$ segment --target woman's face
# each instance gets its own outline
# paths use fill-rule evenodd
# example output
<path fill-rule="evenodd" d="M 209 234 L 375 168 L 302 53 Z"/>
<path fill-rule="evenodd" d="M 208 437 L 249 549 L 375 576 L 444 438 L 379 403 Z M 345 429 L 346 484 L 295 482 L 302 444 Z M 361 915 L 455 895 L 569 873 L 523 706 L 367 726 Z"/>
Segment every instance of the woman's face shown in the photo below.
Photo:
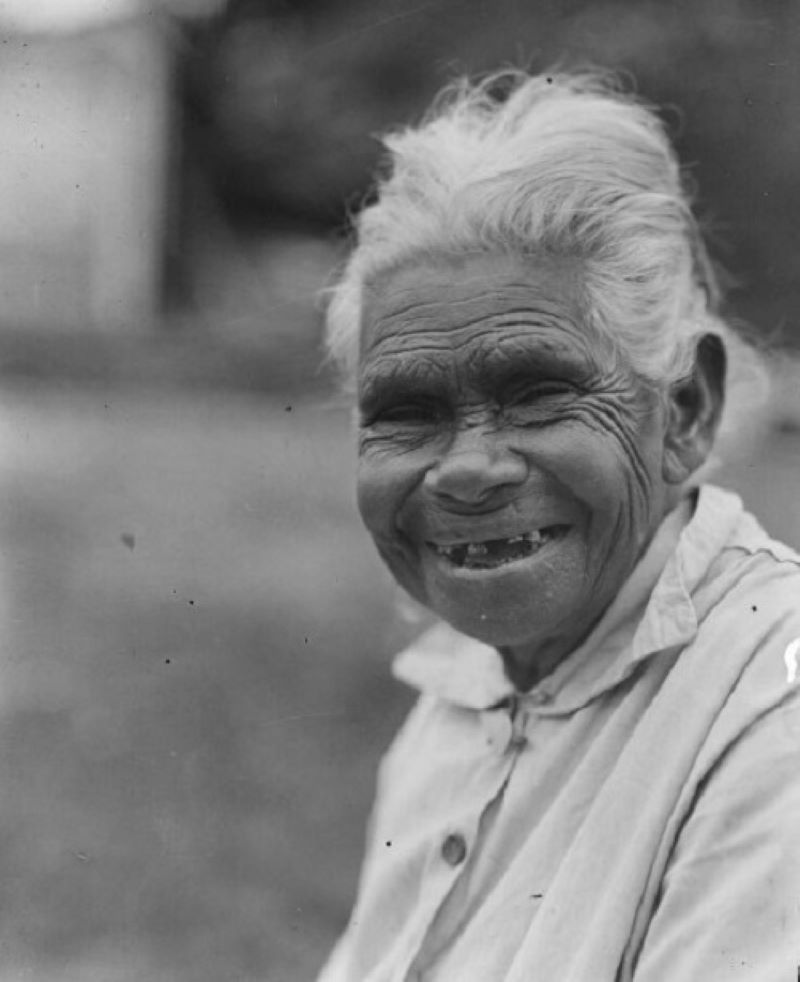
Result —
<path fill-rule="evenodd" d="M 667 414 L 662 399 L 595 340 L 582 321 L 579 263 L 556 259 L 526 261 L 502 254 L 408 265 L 379 277 L 366 291 L 359 375 L 359 509 L 380 553 L 398 582 L 414 597 L 464 633 L 527 659 L 547 651 L 567 652 L 585 636 L 624 582 L 676 494 L 662 475 Z"/>

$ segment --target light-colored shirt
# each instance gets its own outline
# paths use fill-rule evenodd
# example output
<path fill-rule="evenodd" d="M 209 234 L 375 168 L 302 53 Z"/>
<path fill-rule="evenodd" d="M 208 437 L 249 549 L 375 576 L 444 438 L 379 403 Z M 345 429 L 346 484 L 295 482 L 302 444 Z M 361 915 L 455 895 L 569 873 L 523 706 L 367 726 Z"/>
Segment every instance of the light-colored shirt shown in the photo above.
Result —
<path fill-rule="evenodd" d="M 693 515 L 687 503 L 668 516 L 627 583 L 585 642 L 529 693 L 515 693 L 495 650 L 439 625 L 397 659 L 394 672 L 423 693 L 382 764 L 359 895 L 350 923 L 319 982 L 663 982 L 795 980 L 800 962 L 800 667 L 800 566 L 799 555 L 768 537 L 732 494 L 709 486 L 700 489 Z"/>

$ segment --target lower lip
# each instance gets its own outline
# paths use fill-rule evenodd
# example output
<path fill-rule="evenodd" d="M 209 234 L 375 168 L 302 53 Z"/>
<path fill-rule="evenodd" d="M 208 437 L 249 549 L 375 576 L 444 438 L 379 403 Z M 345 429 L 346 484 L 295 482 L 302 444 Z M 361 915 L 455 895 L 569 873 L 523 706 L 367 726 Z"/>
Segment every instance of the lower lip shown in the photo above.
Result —
<path fill-rule="evenodd" d="M 551 537 L 547 538 L 537 550 L 529 555 L 512 560 L 493 567 L 477 567 L 459 566 L 437 552 L 434 547 L 427 546 L 427 550 L 435 561 L 438 568 L 449 575 L 465 579 L 474 580 L 500 576 L 507 574 L 523 573 L 536 566 L 542 556 L 550 552 L 552 548 L 564 542 L 571 531 L 571 527 L 567 527 Z"/>

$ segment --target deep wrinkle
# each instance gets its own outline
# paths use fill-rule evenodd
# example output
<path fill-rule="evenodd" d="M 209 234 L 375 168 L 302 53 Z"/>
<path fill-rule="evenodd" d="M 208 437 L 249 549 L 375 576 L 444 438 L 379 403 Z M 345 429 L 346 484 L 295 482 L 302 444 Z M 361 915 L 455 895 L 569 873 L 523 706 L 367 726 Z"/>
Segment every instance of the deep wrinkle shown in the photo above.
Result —
<path fill-rule="evenodd" d="M 522 329 L 513 334 L 504 333 L 501 341 L 489 340 L 477 333 L 461 343 L 456 336 L 451 345 L 433 348 L 421 345 L 414 348 L 414 358 L 403 358 L 407 350 L 386 352 L 385 345 L 376 347 L 376 354 L 362 380 L 360 391 L 360 409 L 364 420 L 372 419 L 380 408 L 414 400 L 444 403 L 457 401 L 456 392 L 460 386 L 482 391 L 476 398 L 496 403 L 499 408 L 505 408 L 510 393 L 517 389 L 520 395 L 546 383 L 574 393 L 586 393 L 599 379 L 599 372 L 594 362 L 577 358 L 559 346 L 551 344 L 546 336 L 537 337 L 536 327 L 514 324 Z M 452 354 L 464 350 L 464 380 L 453 377 Z M 540 342 L 536 351 L 529 349 L 534 338 Z"/>
<path fill-rule="evenodd" d="M 359 508 L 383 559 L 406 590 L 462 631 L 495 646 L 504 657 L 508 673 L 522 689 L 549 670 L 586 635 L 629 574 L 675 496 L 661 472 L 667 417 L 661 393 L 643 383 L 585 324 L 578 271 L 572 261 L 548 260 L 532 266 L 515 257 L 490 255 L 400 269 L 384 276 L 366 293 L 360 368 Z M 481 574 L 455 569 L 430 544 L 500 539 L 556 524 L 568 526 L 568 535 L 545 546 L 530 559 Z"/>

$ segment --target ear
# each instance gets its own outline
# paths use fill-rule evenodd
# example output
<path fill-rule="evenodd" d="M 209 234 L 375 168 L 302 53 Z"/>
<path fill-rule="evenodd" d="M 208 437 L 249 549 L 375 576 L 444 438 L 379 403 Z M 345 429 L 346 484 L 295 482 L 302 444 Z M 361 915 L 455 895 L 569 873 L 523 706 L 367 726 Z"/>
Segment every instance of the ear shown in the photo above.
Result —
<path fill-rule="evenodd" d="M 726 355 L 722 340 L 716 335 L 706 334 L 697 342 L 693 370 L 689 376 L 673 384 L 668 391 L 667 424 L 664 441 L 663 476 L 667 484 L 678 485 L 687 480 L 707 459 L 714 442 L 724 403 Z"/>

